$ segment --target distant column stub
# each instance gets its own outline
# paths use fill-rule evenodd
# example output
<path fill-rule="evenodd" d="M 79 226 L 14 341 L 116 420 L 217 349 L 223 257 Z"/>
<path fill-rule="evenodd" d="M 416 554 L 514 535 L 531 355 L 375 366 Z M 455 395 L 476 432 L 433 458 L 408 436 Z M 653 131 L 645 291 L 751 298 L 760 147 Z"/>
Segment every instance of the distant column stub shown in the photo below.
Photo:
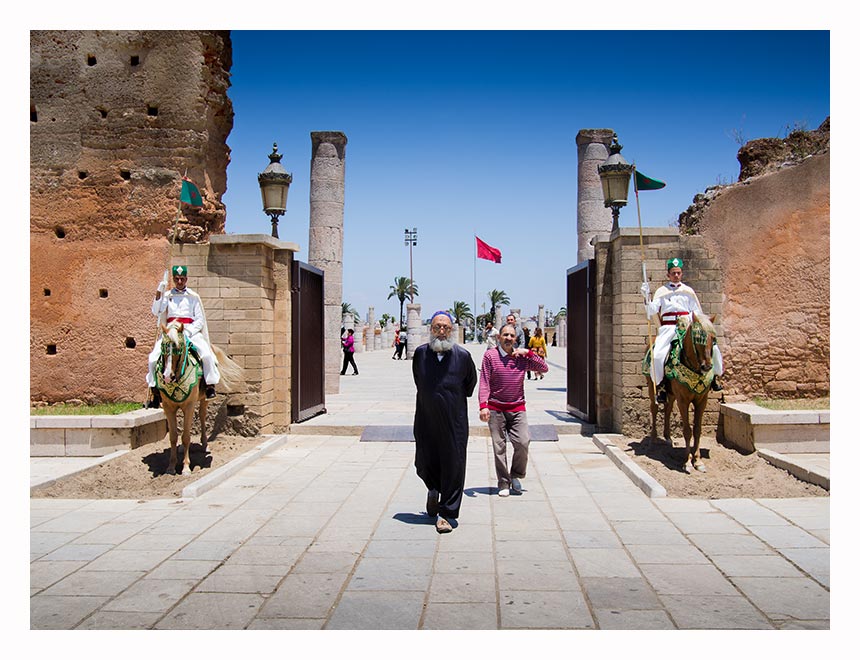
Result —
<path fill-rule="evenodd" d="M 312 151 L 310 181 L 310 214 L 308 252 L 308 263 L 325 272 L 324 287 L 325 331 L 325 393 L 339 393 L 340 358 L 341 354 L 340 331 L 342 320 L 344 195 L 346 135 L 341 132 L 331 131 L 311 132 Z"/>
<path fill-rule="evenodd" d="M 581 129 L 576 136 L 578 166 L 577 211 L 578 263 L 593 258 L 595 252 L 590 240 L 597 234 L 610 233 L 612 228 L 612 219 L 611 210 L 605 207 L 602 188 L 597 168 L 609 157 L 609 146 L 615 133 L 613 129 L 603 128 L 601 129 Z"/>

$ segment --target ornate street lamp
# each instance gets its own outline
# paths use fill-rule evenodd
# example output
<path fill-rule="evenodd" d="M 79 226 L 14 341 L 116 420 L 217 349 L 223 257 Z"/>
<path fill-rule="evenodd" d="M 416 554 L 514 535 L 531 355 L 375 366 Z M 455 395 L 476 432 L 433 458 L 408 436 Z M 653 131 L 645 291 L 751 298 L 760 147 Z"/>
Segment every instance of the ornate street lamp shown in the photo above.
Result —
<path fill-rule="evenodd" d="M 273 152 L 269 155 L 270 163 L 263 172 L 258 175 L 258 180 L 261 192 L 264 212 L 270 216 L 272 224 L 272 236 L 279 239 L 277 227 L 279 217 L 285 213 L 289 187 L 292 180 L 292 175 L 286 172 L 281 163 L 282 154 L 277 154 L 277 144 L 273 143 Z"/>
<path fill-rule="evenodd" d="M 404 230 L 405 234 L 404 244 L 410 248 L 410 303 L 414 304 L 414 284 L 412 268 L 412 247 L 417 245 L 417 229 L 413 228 L 412 230 L 406 229 Z"/>
<path fill-rule="evenodd" d="M 634 168 L 621 155 L 622 146 L 618 143 L 617 134 L 613 134 L 613 143 L 609 147 L 610 155 L 604 163 L 597 168 L 602 183 L 605 207 L 612 209 L 613 224 L 612 231 L 618 230 L 619 224 L 620 207 L 626 206 L 630 179 Z"/>

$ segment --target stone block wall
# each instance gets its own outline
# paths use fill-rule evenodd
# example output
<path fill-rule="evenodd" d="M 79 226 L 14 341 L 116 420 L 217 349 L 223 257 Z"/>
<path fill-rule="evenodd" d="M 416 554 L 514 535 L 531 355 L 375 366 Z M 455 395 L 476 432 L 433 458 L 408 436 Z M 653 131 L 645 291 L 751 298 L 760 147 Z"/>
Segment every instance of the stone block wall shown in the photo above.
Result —
<path fill-rule="evenodd" d="M 204 206 L 183 208 L 178 224 L 178 242 L 200 242 L 224 230 L 225 210 L 220 198 L 226 190 L 227 138 L 233 123 L 233 109 L 227 93 L 232 56 L 228 31 L 105 30 L 35 30 L 30 32 L 30 399 L 41 401 L 144 401 L 146 357 L 153 345 L 157 328 L 149 311 L 156 285 L 170 262 L 169 234 L 176 221 L 182 177 L 184 173 L 199 186 Z"/>
<path fill-rule="evenodd" d="M 649 329 L 639 288 L 642 280 L 642 252 L 638 228 L 621 227 L 605 241 L 595 240 L 596 282 L 596 338 L 595 393 L 598 428 L 607 429 L 632 437 L 650 432 L 650 406 L 646 379 L 641 370 L 641 363 L 649 342 Z M 682 258 L 685 264 L 683 280 L 695 289 L 706 314 L 716 318 L 718 342 L 722 342 L 720 319 L 722 315 L 721 269 L 704 239 L 698 236 L 681 236 L 674 228 L 642 228 L 646 267 L 653 293 L 665 280 L 666 260 L 674 255 Z M 716 432 L 719 414 L 719 396 L 711 396 L 703 424 L 705 434 Z M 655 335 L 657 328 L 652 319 L 651 332 Z"/>
<path fill-rule="evenodd" d="M 263 235 L 226 235 L 211 237 L 210 244 L 177 246 L 172 262 L 187 265 L 189 269 L 188 286 L 200 294 L 206 312 L 211 342 L 219 347 L 244 369 L 242 382 L 236 391 L 228 393 L 213 411 L 213 417 L 226 431 L 247 435 L 286 432 L 290 422 L 291 372 L 291 263 L 298 246 Z"/>

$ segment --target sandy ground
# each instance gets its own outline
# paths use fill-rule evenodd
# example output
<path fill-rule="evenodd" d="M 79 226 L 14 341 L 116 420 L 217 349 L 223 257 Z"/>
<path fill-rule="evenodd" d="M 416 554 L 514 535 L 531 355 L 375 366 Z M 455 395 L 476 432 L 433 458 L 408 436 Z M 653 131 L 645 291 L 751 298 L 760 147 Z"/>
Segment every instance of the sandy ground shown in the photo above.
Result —
<path fill-rule="evenodd" d="M 829 496 L 828 490 L 799 480 L 787 472 L 771 465 L 756 455 L 744 455 L 730 448 L 720 445 L 712 438 L 704 437 L 701 452 L 707 473 L 686 474 L 683 470 L 685 451 L 682 440 L 675 439 L 672 449 L 665 444 L 655 444 L 648 448 L 642 439 L 620 438 L 616 440 L 617 446 L 664 487 L 670 497 L 711 499 L 724 498 L 779 498 Z M 199 442 L 193 442 L 191 449 L 191 474 L 166 475 L 169 451 L 168 442 L 141 447 L 112 460 L 30 491 L 32 497 L 104 499 L 147 499 L 180 497 L 183 488 L 262 443 L 262 437 L 219 436 L 210 442 L 205 455 Z"/>
<path fill-rule="evenodd" d="M 615 439 L 615 444 L 660 484 L 665 488 L 669 497 L 711 499 L 740 498 L 787 498 L 821 496 L 826 497 L 830 494 L 826 489 L 801 481 L 789 473 L 768 463 L 756 454 L 744 455 L 735 450 L 717 443 L 714 438 L 705 437 L 701 439 L 700 452 L 707 472 L 687 474 L 683 468 L 686 457 L 684 438 L 674 439 L 674 446 L 670 448 L 667 443 L 659 443 L 648 446 L 644 439 L 623 438 Z"/>
<path fill-rule="evenodd" d="M 204 453 L 198 437 L 191 445 L 191 474 L 168 475 L 169 441 L 146 445 L 107 462 L 31 490 L 31 497 L 102 499 L 149 499 L 181 497 L 181 492 L 185 487 L 267 440 L 261 437 L 219 436 L 208 442 L 208 451 Z M 181 443 L 178 452 L 181 463 L 182 452 Z"/>

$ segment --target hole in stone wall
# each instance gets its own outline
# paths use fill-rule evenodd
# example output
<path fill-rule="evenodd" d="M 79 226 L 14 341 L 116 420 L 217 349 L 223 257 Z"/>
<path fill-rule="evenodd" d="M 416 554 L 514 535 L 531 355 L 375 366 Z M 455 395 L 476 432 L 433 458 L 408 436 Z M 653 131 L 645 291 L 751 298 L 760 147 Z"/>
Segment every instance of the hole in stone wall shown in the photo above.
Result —
<path fill-rule="evenodd" d="M 131 172 L 128 170 L 120 170 L 120 175 L 122 179 L 127 181 L 131 179 Z"/>
<path fill-rule="evenodd" d="M 242 404 L 236 404 L 232 405 L 228 404 L 227 407 L 227 415 L 230 417 L 236 417 L 244 415 L 245 411 L 245 406 Z"/>
<path fill-rule="evenodd" d="M 107 298 L 108 296 L 108 290 L 103 288 L 99 290 L 99 297 L 102 298 Z"/>
<path fill-rule="evenodd" d="M 87 178 L 88 174 L 88 172 L 84 171 L 79 171 L 78 174 L 79 179 L 81 179 L 82 180 Z"/>
<path fill-rule="evenodd" d="M 31 105 L 30 110 L 30 121 L 33 122 L 37 122 L 38 120 L 38 114 L 36 109 L 35 106 Z"/>
<path fill-rule="evenodd" d="M 98 108 L 98 111 L 102 119 L 107 118 L 108 114 L 107 110 L 103 108 Z"/>
<path fill-rule="evenodd" d="M 65 238 L 66 234 L 64 229 L 61 227 L 55 227 L 54 232 L 57 237 L 61 239 Z"/>
<path fill-rule="evenodd" d="M 46 287 L 43 291 L 45 296 L 47 297 L 51 295 L 51 290 L 47 288 Z"/>
<path fill-rule="evenodd" d="M 158 116 L 158 107 L 156 106 L 148 105 L 147 108 L 147 114 L 150 116 Z"/>
<path fill-rule="evenodd" d="M 131 349 L 132 349 L 136 347 L 136 343 L 133 337 L 126 337 L 125 342 L 125 347 Z"/>
<path fill-rule="evenodd" d="M 130 58 L 130 62 L 131 66 L 138 66 L 140 62 L 139 56 L 137 55 L 132 55 Z"/>
<path fill-rule="evenodd" d="M 57 352 L 57 348 L 55 344 L 48 344 L 46 347 L 46 353 L 49 355 L 55 355 Z"/>
<path fill-rule="evenodd" d="M 97 63 L 96 58 L 93 54 L 88 54 L 87 57 L 87 65 L 89 66 L 93 66 Z"/>

